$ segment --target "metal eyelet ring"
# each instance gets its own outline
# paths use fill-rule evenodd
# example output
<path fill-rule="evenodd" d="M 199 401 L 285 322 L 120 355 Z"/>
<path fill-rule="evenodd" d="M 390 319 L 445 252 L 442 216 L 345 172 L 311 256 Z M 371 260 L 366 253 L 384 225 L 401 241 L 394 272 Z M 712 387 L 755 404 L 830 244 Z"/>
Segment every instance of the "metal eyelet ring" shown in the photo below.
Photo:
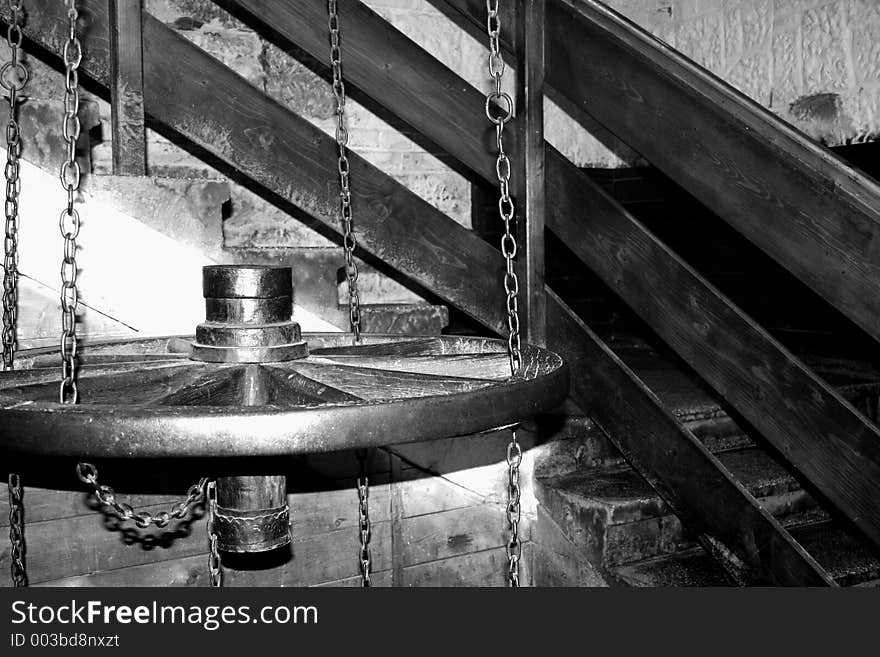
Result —
<path fill-rule="evenodd" d="M 0 86 L 9 91 L 21 91 L 26 85 L 29 79 L 29 69 L 20 62 L 14 63 L 8 62 L 0 68 Z M 16 77 L 14 81 L 10 78 L 11 73 L 14 73 Z"/>
<path fill-rule="evenodd" d="M 511 96 L 506 92 L 501 92 L 493 91 L 487 96 L 485 104 L 485 112 L 488 119 L 496 125 L 503 125 L 509 122 L 513 117 L 513 101 Z M 500 116 L 494 116 L 492 110 L 493 106 L 497 108 L 502 112 Z M 503 105 L 498 102 L 503 100 Z"/>

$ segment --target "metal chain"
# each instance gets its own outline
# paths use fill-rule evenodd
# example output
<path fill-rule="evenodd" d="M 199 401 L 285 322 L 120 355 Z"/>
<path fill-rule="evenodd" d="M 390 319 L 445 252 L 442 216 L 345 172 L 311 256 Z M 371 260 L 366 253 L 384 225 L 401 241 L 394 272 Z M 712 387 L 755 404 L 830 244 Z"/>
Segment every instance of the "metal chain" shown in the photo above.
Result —
<path fill-rule="evenodd" d="M 500 194 L 498 205 L 499 214 L 504 223 L 504 233 L 501 240 L 501 250 L 506 262 L 506 270 L 504 278 L 504 286 L 508 319 L 508 342 L 511 370 L 514 377 L 518 374 L 522 366 L 520 331 L 517 296 L 519 291 L 518 278 L 515 271 L 515 259 L 517 252 L 517 244 L 512 229 L 515 213 L 515 207 L 509 192 L 511 169 L 511 163 L 504 149 L 503 136 L 505 126 L 513 117 L 514 104 L 510 95 L 502 90 L 502 79 L 506 67 L 501 50 L 500 41 L 501 23 L 499 13 L 499 0 L 487 0 L 487 26 L 490 48 L 488 63 L 489 72 L 494 82 L 494 88 L 487 96 L 485 106 L 486 115 L 495 126 L 497 155 L 496 162 L 496 173 L 499 184 Z"/>
<path fill-rule="evenodd" d="M 15 587 L 26 587 L 28 583 L 26 567 L 26 548 L 24 530 L 23 486 L 19 475 L 9 473 L 8 482 L 9 501 L 10 509 L 9 513 L 10 527 L 9 533 L 12 550 L 11 570 L 12 580 Z"/>
<path fill-rule="evenodd" d="M 331 49 L 330 57 L 333 81 L 332 86 L 336 101 L 337 126 L 335 135 L 338 149 L 338 168 L 340 188 L 340 208 L 343 232 L 343 245 L 349 301 L 349 320 L 355 343 L 360 342 L 361 324 L 360 302 L 358 288 L 358 266 L 354 259 L 354 253 L 357 243 L 353 230 L 353 216 L 350 187 L 350 166 L 347 154 L 347 148 L 349 135 L 346 125 L 346 94 L 342 72 L 340 30 L 337 0 L 328 0 L 329 25 Z"/>
<path fill-rule="evenodd" d="M 20 95 L 29 79 L 29 70 L 21 60 L 22 28 L 22 0 L 9 0 L 8 4 L 11 17 L 7 31 L 6 40 L 11 53 L 10 61 L 0 67 L 0 84 L 8 95 L 9 115 L 6 129 L 7 161 L 5 168 L 6 185 L 3 294 L 3 328 L 2 332 L 3 368 L 6 372 L 13 368 L 17 331 L 18 287 L 18 261 L 19 197 L 21 189 L 20 173 L 21 140 L 20 127 L 18 122 Z"/>
<path fill-rule="evenodd" d="M 504 149 L 503 137 L 506 124 L 513 118 L 514 103 L 510 95 L 502 89 L 502 80 L 506 67 L 501 49 L 501 22 L 499 12 L 500 0 L 487 0 L 487 29 L 489 40 L 488 70 L 494 84 L 493 90 L 487 95 L 485 106 L 486 116 L 495 125 L 497 155 L 495 168 L 500 190 L 498 205 L 499 214 L 504 223 L 504 233 L 501 240 L 501 249 L 506 265 L 504 284 L 508 325 L 508 350 L 512 377 L 518 376 L 522 367 L 520 328 L 517 297 L 519 288 L 515 267 L 517 244 L 512 227 L 515 215 L 515 207 L 510 195 L 511 162 Z M 519 572 L 522 548 L 519 536 L 519 525 L 521 517 L 519 471 L 522 459 L 522 451 L 517 439 L 516 429 L 512 428 L 507 450 L 508 478 L 507 505 L 506 510 L 509 533 L 506 548 L 508 563 L 508 582 L 510 587 L 519 587 Z"/>
<path fill-rule="evenodd" d="M 211 587 L 222 587 L 223 581 L 223 574 L 218 545 L 218 537 L 214 529 L 214 523 L 217 502 L 216 495 L 216 481 L 211 481 L 207 483 L 207 490 L 208 520 L 206 528 L 209 544 L 209 551 L 208 562 L 210 577 L 210 583 Z"/>
<path fill-rule="evenodd" d="M 343 246 L 349 301 L 349 320 L 355 344 L 361 342 L 361 317 L 358 284 L 359 270 L 353 255 L 357 244 L 353 229 L 353 216 L 350 187 L 350 165 L 347 155 L 349 134 L 346 125 L 346 93 L 342 71 L 340 29 L 337 0 L 328 0 L 328 22 L 330 37 L 330 57 L 332 73 L 332 87 L 336 102 L 336 112 L 337 122 L 335 135 L 338 149 L 338 167 L 340 190 L 340 209 L 343 232 Z M 371 523 L 369 515 L 369 481 L 366 471 L 366 452 L 358 451 L 359 475 L 357 483 L 359 507 L 360 573 L 363 587 L 371 587 L 372 558 L 370 549 L 371 533 Z"/>
<path fill-rule="evenodd" d="M 372 528 L 369 512 L 369 481 L 366 464 L 367 454 L 366 450 L 358 450 L 357 455 L 359 463 L 359 474 L 357 482 L 359 509 L 358 508 L 360 551 L 359 557 L 362 587 L 366 588 L 371 586 L 372 557 L 370 547 Z"/>
<path fill-rule="evenodd" d="M 181 519 L 187 516 L 193 506 L 203 497 L 208 481 L 207 477 L 200 479 L 199 483 L 191 486 L 188 490 L 186 499 L 173 505 L 169 511 L 163 511 L 153 515 L 146 512 L 136 512 L 129 504 L 117 502 L 115 490 L 108 485 L 99 483 L 97 468 L 91 463 L 79 463 L 76 468 L 79 479 L 92 487 L 95 495 L 100 503 L 113 509 L 122 520 L 135 522 L 138 527 L 145 528 L 154 525 L 159 528 L 163 528 L 173 519 Z"/>
<path fill-rule="evenodd" d="M 18 247 L 21 141 L 20 127 L 18 123 L 18 110 L 21 99 L 20 95 L 28 81 L 30 71 L 21 60 L 22 29 L 22 1 L 9 0 L 8 5 L 11 16 L 6 35 L 7 44 L 11 53 L 10 61 L 0 68 L 0 84 L 8 94 L 9 113 L 6 131 L 7 161 L 4 172 L 6 180 L 3 295 L 3 326 L 2 331 L 3 371 L 13 370 L 17 336 L 18 285 Z M 9 534 L 12 553 L 11 576 L 15 587 L 26 587 L 28 583 L 25 557 L 26 551 L 23 497 L 24 493 L 20 475 L 11 473 L 8 476 L 9 516 L 10 525 Z"/>
<path fill-rule="evenodd" d="M 63 258 L 61 268 L 62 287 L 61 292 L 62 322 L 61 352 L 62 362 L 62 379 L 60 384 L 59 399 L 62 404 L 76 404 L 80 400 L 77 383 L 78 365 L 77 354 L 76 313 L 78 302 L 76 253 L 77 247 L 76 240 L 80 231 L 80 218 L 75 206 L 75 197 L 80 185 L 81 171 L 76 158 L 76 144 L 82 130 L 78 114 L 79 107 L 78 68 L 82 58 L 82 49 L 76 30 L 78 15 L 76 0 L 68 0 L 69 33 L 63 52 L 65 75 L 64 115 L 62 133 L 67 146 L 67 157 L 61 167 L 60 178 L 67 195 L 67 204 L 59 219 L 59 228 L 64 240 Z"/>
<path fill-rule="evenodd" d="M 519 536 L 519 525 L 521 517 L 521 510 L 520 467 L 522 460 L 522 451 L 517 439 L 516 429 L 511 429 L 511 440 L 508 444 L 506 458 L 508 466 L 508 500 L 506 510 L 509 532 L 506 550 L 508 561 L 508 582 L 511 587 L 515 588 L 519 587 L 519 566 L 522 555 L 522 546 Z"/>

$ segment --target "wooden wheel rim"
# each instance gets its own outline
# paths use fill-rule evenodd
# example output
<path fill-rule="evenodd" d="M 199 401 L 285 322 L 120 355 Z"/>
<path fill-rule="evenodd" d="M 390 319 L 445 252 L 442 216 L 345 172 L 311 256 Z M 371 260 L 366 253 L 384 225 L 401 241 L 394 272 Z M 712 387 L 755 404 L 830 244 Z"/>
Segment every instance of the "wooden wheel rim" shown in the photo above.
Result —
<path fill-rule="evenodd" d="M 83 350 L 84 358 L 80 382 L 83 404 L 67 407 L 45 397 L 51 389 L 57 390 L 57 350 L 20 351 L 17 371 L 0 375 L 0 449 L 10 453 L 84 458 L 155 457 L 233 457 L 289 455 L 398 444 L 481 432 L 529 418 L 560 404 L 568 393 L 568 372 L 560 356 L 533 346 L 525 346 L 523 376 L 510 379 L 505 341 L 462 337 L 369 335 L 358 347 L 351 347 L 351 334 L 305 334 L 313 354 L 306 359 L 286 363 L 254 365 L 213 365 L 189 360 L 183 347 L 186 337 L 97 343 Z M 269 384 L 283 386 L 286 373 L 297 387 L 305 378 L 332 392 L 293 388 L 294 401 L 251 407 L 227 401 L 247 387 L 240 377 L 268 377 Z M 167 389 L 155 399 L 129 400 L 127 404 L 105 403 L 100 400 L 124 393 L 124 375 L 147 375 L 145 395 Z M 361 392 L 353 381 L 372 378 L 393 388 L 399 378 L 417 393 L 410 395 L 389 389 Z M 202 394 L 198 385 L 185 386 L 187 371 L 197 376 L 191 385 L 215 372 L 216 391 Z M 445 368 L 458 375 L 467 374 L 469 366 L 476 368 L 473 376 L 435 375 L 424 371 Z M 346 378 L 330 385 L 331 373 Z M 193 403 L 175 404 L 181 394 Z M 90 386 L 99 391 L 92 398 L 99 401 L 90 402 Z M 212 395 L 227 404 L 211 405 Z M 394 369 L 386 369 L 392 360 L 401 361 Z M 436 391 L 448 383 L 452 392 Z"/>

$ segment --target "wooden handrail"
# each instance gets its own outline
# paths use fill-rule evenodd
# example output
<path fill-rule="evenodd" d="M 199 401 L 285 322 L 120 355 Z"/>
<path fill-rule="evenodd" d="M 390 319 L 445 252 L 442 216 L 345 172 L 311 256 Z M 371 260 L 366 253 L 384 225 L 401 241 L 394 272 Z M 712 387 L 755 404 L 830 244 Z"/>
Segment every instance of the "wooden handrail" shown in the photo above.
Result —
<path fill-rule="evenodd" d="M 548 291 L 548 340 L 566 355 L 572 371 L 572 396 L 590 410 L 592 416 L 628 459 L 664 499 L 687 527 L 697 535 L 704 534 L 717 540 L 743 560 L 744 567 L 734 574 L 738 580 L 750 583 L 808 586 L 835 586 L 833 579 L 779 524 L 747 491 L 693 433 L 684 427 L 645 384 L 579 319 L 553 293 Z"/>
<path fill-rule="evenodd" d="M 145 105 L 154 121 L 194 142 L 239 176 L 244 176 L 274 202 L 313 223 L 337 231 L 334 193 L 326 181 L 334 179 L 335 151 L 332 139 L 275 102 L 152 17 L 144 13 L 145 61 Z M 501 331 L 504 320 L 502 303 L 495 304 L 504 264 L 499 253 L 355 155 L 351 158 L 359 216 L 359 236 L 363 249 L 413 281 L 426 286 L 454 306 L 463 309 L 491 329 Z M 698 519 L 697 530 L 711 533 L 760 573 L 763 580 L 791 584 L 827 583 L 827 578 L 771 516 L 761 512 L 756 500 L 725 474 L 717 475 L 718 464 L 695 452 L 698 458 L 691 459 L 693 485 L 675 491 L 680 508 L 695 510 L 687 517 Z M 552 293 L 548 295 L 548 345 L 586 369 L 594 359 L 613 369 L 621 365 Z M 630 372 L 624 374 L 631 384 L 627 389 L 600 376 L 592 380 L 596 387 L 591 393 L 580 387 L 574 389 L 575 401 L 588 406 L 596 394 L 615 411 L 607 417 L 624 417 L 633 409 L 653 404 L 644 386 Z M 106 4 L 98 0 L 86 3 L 91 20 L 82 72 L 106 87 L 109 77 Z M 65 31 L 55 29 L 67 19 L 62 5 L 54 0 L 32 0 L 25 36 L 50 52 L 61 52 Z M 668 417 L 663 431 L 646 422 L 632 425 L 632 444 L 649 443 L 674 450 L 682 435 L 696 446 L 698 440 Z M 721 513 L 701 502 L 705 489 L 699 485 L 719 487 L 726 506 Z M 748 523 L 747 528 L 731 522 L 731 517 Z M 0 6 L 0 16 L 8 19 L 8 10 Z"/>
<path fill-rule="evenodd" d="M 832 389 L 665 246 L 556 150 L 545 144 L 547 180 L 549 184 L 546 225 L 637 312 L 684 359 L 771 442 L 840 509 L 880 545 L 880 517 L 870 500 L 880 499 L 880 433 Z M 493 161 L 485 152 L 475 162 L 472 144 L 461 144 L 462 138 L 479 143 L 485 127 L 481 111 L 482 95 L 360 3 L 347 4 L 348 42 L 357 46 L 347 59 L 347 72 L 360 90 L 395 113 L 487 180 L 495 180 Z M 321 24 L 317 18 L 324 5 L 320 0 L 301 0 L 293 7 L 261 0 L 235 0 L 233 4 L 249 12 L 267 9 L 258 19 L 320 59 L 326 58 L 325 47 L 318 47 Z M 371 43 L 381 43 L 381 68 L 369 49 Z M 681 303 L 681 299 L 695 299 L 693 307 Z M 552 39 L 547 43 L 550 50 L 559 45 Z M 550 2 L 547 9 L 559 8 L 559 2 Z M 660 279 L 646 286 L 648 276 Z M 406 82 L 411 78 L 417 80 L 410 89 Z"/>
<path fill-rule="evenodd" d="M 547 93 L 581 123 L 591 128 L 598 122 L 650 161 L 876 339 L 880 339 L 880 185 L 687 58 L 596 0 L 555 0 L 547 5 Z M 474 34 L 484 29 L 485 7 L 477 0 L 428 0 Z"/>

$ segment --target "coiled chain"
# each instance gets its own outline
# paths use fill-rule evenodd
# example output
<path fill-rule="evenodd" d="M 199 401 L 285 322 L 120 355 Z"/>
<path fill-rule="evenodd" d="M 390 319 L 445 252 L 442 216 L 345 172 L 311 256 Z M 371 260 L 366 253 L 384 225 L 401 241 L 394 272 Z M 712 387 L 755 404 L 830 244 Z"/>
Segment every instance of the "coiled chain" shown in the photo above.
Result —
<path fill-rule="evenodd" d="M 4 371 L 13 370 L 17 336 L 18 285 L 18 247 L 21 140 L 18 112 L 22 92 L 29 78 L 29 70 L 21 60 L 22 29 L 22 1 L 9 0 L 8 5 L 11 17 L 7 31 L 7 42 L 11 55 L 10 60 L 0 68 L 0 85 L 8 93 L 9 116 L 6 130 L 7 160 L 5 171 L 6 184 L 3 295 L 2 342 Z M 27 587 L 26 554 L 23 491 L 20 475 L 9 473 L 8 485 L 11 556 L 11 577 L 15 587 Z"/>
<path fill-rule="evenodd" d="M 153 515 L 146 512 L 136 512 L 129 504 L 118 502 L 114 489 L 108 485 L 99 483 L 97 468 L 91 463 L 78 463 L 77 468 L 77 475 L 81 481 L 91 486 L 96 497 L 100 503 L 113 509 L 122 520 L 135 522 L 138 527 L 145 528 L 154 525 L 159 528 L 167 526 L 172 519 L 181 519 L 188 515 L 194 505 L 201 500 L 208 484 L 208 478 L 201 478 L 199 482 L 188 489 L 186 499 L 173 505 L 169 511 L 163 511 Z"/>
<path fill-rule="evenodd" d="M 521 345 L 517 295 L 519 291 L 518 279 L 515 269 L 517 245 L 512 226 L 515 215 L 515 207 L 510 195 L 511 162 L 504 149 L 503 137 L 506 124 L 513 118 L 514 103 L 510 95 L 502 89 L 502 81 L 506 67 L 501 49 L 501 22 L 499 12 L 499 0 L 487 0 L 487 28 L 489 43 L 488 71 L 494 82 L 494 87 L 487 96 L 485 106 L 486 116 L 495 125 L 497 154 L 496 171 L 500 192 L 498 207 L 500 216 L 504 223 L 504 233 L 501 240 L 501 249 L 506 265 L 504 284 L 508 322 L 508 349 L 512 376 L 518 376 L 522 367 Z M 511 432 L 511 439 L 507 449 L 508 485 L 506 513 L 509 533 L 506 548 L 508 563 L 508 582 L 510 587 L 519 587 L 519 573 L 522 550 L 519 534 L 519 527 L 521 516 L 519 473 L 522 457 L 515 427 Z"/>
<path fill-rule="evenodd" d="M 354 259 L 354 253 L 357 243 L 353 230 L 353 216 L 350 187 L 350 166 L 347 154 L 347 148 L 349 136 L 346 124 L 346 95 L 342 71 L 341 54 L 340 27 L 337 4 L 337 0 L 328 0 L 329 26 L 331 47 L 330 56 L 332 75 L 332 87 L 336 102 L 337 125 L 335 134 L 338 150 L 338 168 L 340 188 L 340 210 L 342 222 L 344 255 L 349 301 L 349 319 L 355 342 L 360 342 L 361 323 L 360 302 L 358 288 L 358 266 Z"/>
<path fill-rule="evenodd" d="M 223 581 L 223 574 L 218 545 L 218 537 L 214 528 L 214 521 L 216 513 L 217 500 L 216 495 L 216 481 L 209 481 L 206 488 L 208 519 L 206 529 L 209 542 L 209 549 L 208 562 L 211 587 L 222 587 Z"/>
<path fill-rule="evenodd" d="M 22 1 L 9 0 L 8 4 L 11 16 L 7 31 L 7 43 L 12 57 L 0 70 L 0 84 L 8 95 L 9 115 L 6 129 L 7 161 L 5 168 L 6 185 L 3 296 L 3 328 L 2 333 L 3 369 L 7 371 L 13 368 L 17 334 L 18 288 L 18 261 L 19 198 L 21 189 L 20 175 L 21 137 L 18 120 L 20 96 L 29 78 L 29 70 L 21 60 L 22 27 Z"/>
<path fill-rule="evenodd" d="M 79 105 L 78 70 L 82 57 L 82 49 L 76 30 L 78 15 L 76 0 L 68 0 L 69 34 L 63 50 L 65 70 L 64 118 L 62 132 L 67 148 L 67 157 L 61 167 L 60 178 L 67 195 L 67 205 L 60 215 L 59 228 L 64 240 L 64 248 L 61 269 L 62 288 L 61 293 L 62 323 L 61 351 L 62 363 L 62 379 L 59 392 L 61 404 L 76 404 L 79 400 L 77 381 L 78 368 L 76 324 L 76 313 L 78 302 L 76 253 L 77 247 L 76 240 L 80 231 L 80 218 L 75 206 L 75 197 L 80 185 L 81 171 L 76 158 L 76 144 L 82 130 L 78 115 Z"/>
<path fill-rule="evenodd" d="M 24 521 L 23 488 L 19 474 L 9 474 L 8 483 L 9 500 L 10 508 L 9 514 L 10 526 L 10 541 L 12 548 L 11 573 L 13 582 L 15 587 L 26 587 L 28 583 L 25 558 L 26 558 L 26 547 L 24 533 Z"/>
<path fill-rule="evenodd" d="M 357 454 L 360 466 L 357 483 L 359 507 L 358 509 L 360 550 L 359 556 L 362 587 L 366 588 L 371 586 L 372 558 L 370 545 L 372 528 L 369 510 L 369 481 L 366 464 L 366 451 L 359 450 Z"/>

